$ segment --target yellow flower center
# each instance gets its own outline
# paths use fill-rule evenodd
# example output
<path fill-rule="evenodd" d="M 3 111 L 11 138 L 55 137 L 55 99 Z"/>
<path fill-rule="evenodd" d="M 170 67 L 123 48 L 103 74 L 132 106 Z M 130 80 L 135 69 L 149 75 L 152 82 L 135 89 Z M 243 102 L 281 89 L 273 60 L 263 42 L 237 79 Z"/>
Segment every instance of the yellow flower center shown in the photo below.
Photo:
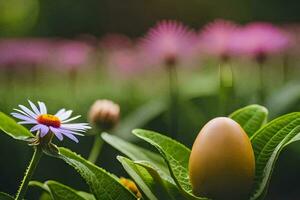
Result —
<path fill-rule="evenodd" d="M 48 126 L 51 126 L 57 128 L 59 128 L 61 124 L 61 122 L 59 118 L 53 115 L 49 114 L 43 114 L 39 116 L 38 117 L 37 119 L 38 123 Z"/>

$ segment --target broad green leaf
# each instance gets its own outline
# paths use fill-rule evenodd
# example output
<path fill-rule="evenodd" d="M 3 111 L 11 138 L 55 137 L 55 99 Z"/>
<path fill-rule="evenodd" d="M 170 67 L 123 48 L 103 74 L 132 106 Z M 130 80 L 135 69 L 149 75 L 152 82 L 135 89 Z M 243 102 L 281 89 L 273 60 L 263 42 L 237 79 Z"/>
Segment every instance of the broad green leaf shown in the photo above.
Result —
<path fill-rule="evenodd" d="M 79 173 L 89 186 L 91 191 L 94 195 L 96 199 L 103 200 L 136 200 L 135 194 L 133 194 L 119 182 L 119 179 L 113 175 L 107 172 L 103 169 L 95 165 L 73 152 L 65 148 L 59 148 L 60 156 L 58 157 L 62 159 L 71 166 L 75 168 L 78 173 Z"/>
<path fill-rule="evenodd" d="M 167 163 L 172 176 L 179 188 L 187 198 L 192 199 L 206 199 L 194 196 L 192 192 L 192 188 L 189 180 L 188 167 L 188 163 L 190 154 L 190 150 L 182 144 L 170 138 L 155 132 L 137 129 L 132 132 L 137 136 L 155 147 L 161 154 Z"/>
<path fill-rule="evenodd" d="M 36 181 L 32 181 L 30 182 L 30 186 L 34 186 L 38 187 L 42 189 L 50 195 L 51 195 L 51 199 L 56 200 L 95 200 L 95 197 L 91 194 L 85 192 L 79 191 L 77 191 L 67 186 L 55 181 L 50 180 L 43 183 Z"/>
<path fill-rule="evenodd" d="M 11 196 L 3 192 L 0 192 L 0 199 L 3 200 L 13 200 L 15 199 Z"/>
<path fill-rule="evenodd" d="M 120 161 L 122 165 L 125 170 L 135 182 L 138 186 L 143 194 L 143 196 L 145 196 L 150 200 L 158 200 L 158 193 L 155 193 L 156 190 L 159 189 L 155 183 L 152 177 L 145 168 L 142 167 L 138 165 L 135 165 L 133 161 L 127 158 L 120 156 L 119 156 L 116 158 Z"/>
<path fill-rule="evenodd" d="M 102 136 L 103 140 L 115 148 L 134 161 L 141 160 L 149 161 L 162 170 L 169 175 L 169 171 L 163 158 L 158 154 L 138 146 L 128 142 L 116 136 L 106 133 L 104 133 L 100 136 Z"/>
<path fill-rule="evenodd" d="M 186 198 L 180 193 L 179 189 L 174 181 L 170 176 L 166 174 L 158 168 L 157 168 L 150 163 L 151 162 L 143 161 L 138 161 L 134 162 L 134 163 L 141 166 L 145 168 L 152 177 L 156 183 L 158 183 L 163 187 L 165 192 L 168 193 L 169 198 L 167 199 L 178 200 L 185 200 Z"/>
<path fill-rule="evenodd" d="M 51 197 L 52 195 L 53 200 L 85 200 L 84 198 L 77 193 L 77 191 L 67 186 L 54 181 L 47 181 L 45 184 L 47 185 L 50 191 Z"/>
<path fill-rule="evenodd" d="M 250 137 L 258 130 L 267 122 L 268 111 L 265 107 L 258 105 L 250 105 L 236 111 L 232 113 L 229 117 L 238 122 L 248 135 Z"/>
<path fill-rule="evenodd" d="M 0 112 L 0 130 L 1 130 L 13 138 L 19 140 L 25 140 L 31 137 L 34 137 L 32 133 L 26 129 L 26 128 L 19 124 L 14 120 L 13 119 L 2 112 Z"/>
<path fill-rule="evenodd" d="M 251 200 L 261 199 L 265 196 L 274 166 L 279 154 L 284 147 L 292 142 L 299 140 L 300 126 L 300 112 L 296 112 L 282 116 L 272 121 L 266 125 L 252 136 L 251 140 L 255 156 L 256 163 L 255 182 Z"/>

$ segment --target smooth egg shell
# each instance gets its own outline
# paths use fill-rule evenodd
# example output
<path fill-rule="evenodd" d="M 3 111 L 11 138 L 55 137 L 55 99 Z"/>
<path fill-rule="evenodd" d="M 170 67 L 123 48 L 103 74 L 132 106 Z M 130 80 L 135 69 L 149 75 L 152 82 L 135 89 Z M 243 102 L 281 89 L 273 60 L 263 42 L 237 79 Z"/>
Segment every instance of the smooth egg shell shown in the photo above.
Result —
<path fill-rule="evenodd" d="M 198 135 L 193 145 L 189 162 L 189 174 L 194 194 L 198 196 L 202 196 L 216 199 L 233 200 L 238 199 L 240 200 L 247 199 L 252 187 L 255 171 L 255 161 L 254 154 L 251 143 L 246 133 L 237 122 L 229 118 L 223 117 L 218 117 L 208 122 L 202 129 Z"/>

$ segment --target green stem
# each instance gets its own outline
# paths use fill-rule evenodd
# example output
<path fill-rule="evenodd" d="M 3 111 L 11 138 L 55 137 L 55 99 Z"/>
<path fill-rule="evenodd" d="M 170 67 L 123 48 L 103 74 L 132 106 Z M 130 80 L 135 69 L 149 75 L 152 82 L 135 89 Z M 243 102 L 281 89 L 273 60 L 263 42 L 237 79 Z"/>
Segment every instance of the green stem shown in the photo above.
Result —
<path fill-rule="evenodd" d="M 103 141 L 100 134 L 97 134 L 95 137 L 94 143 L 89 156 L 88 159 L 90 162 L 95 163 L 97 160 L 100 154 L 102 148 L 103 142 Z"/>
<path fill-rule="evenodd" d="M 233 71 L 231 65 L 227 63 L 221 63 L 219 66 L 219 114 L 222 115 L 227 114 L 228 110 L 229 105 L 230 107 L 230 102 L 234 100 L 234 84 Z"/>
<path fill-rule="evenodd" d="M 17 193 L 15 200 L 23 200 L 25 196 L 28 186 L 29 182 L 31 179 L 38 164 L 40 159 L 42 156 L 43 152 L 41 147 L 40 146 L 36 146 L 34 150 L 34 153 L 31 160 L 29 165 L 26 171 L 23 179 L 21 183 L 21 185 Z"/>
<path fill-rule="evenodd" d="M 265 100 L 264 89 L 265 85 L 264 80 L 264 67 L 263 62 L 260 62 L 258 63 L 259 67 L 259 103 L 263 104 Z"/>
<path fill-rule="evenodd" d="M 177 77 L 176 66 L 169 66 L 168 68 L 169 74 L 169 78 L 170 96 L 170 121 L 171 127 L 170 125 L 171 130 L 170 130 L 172 138 L 176 140 L 178 128 L 178 117 L 177 119 L 178 111 L 178 82 Z"/>

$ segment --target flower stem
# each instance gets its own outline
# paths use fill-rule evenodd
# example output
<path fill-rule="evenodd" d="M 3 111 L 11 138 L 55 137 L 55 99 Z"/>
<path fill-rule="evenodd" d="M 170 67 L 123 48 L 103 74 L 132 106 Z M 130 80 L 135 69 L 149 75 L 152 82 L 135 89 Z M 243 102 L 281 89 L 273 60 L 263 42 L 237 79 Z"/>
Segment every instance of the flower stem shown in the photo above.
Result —
<path fill-rule="evenodd" d="M 170 127 L 171 137 L 172 135 L 173 139 L 176 139 L 177 135 L 178 127 L 178 117 L 177 119 L 178 111 L 178 82 L 177 77 L 176 66 L 169 66 L 168 68 L 169 74 L 169 78 L 170 96 Z"/>
<path fill-rule="evenodd" d="M 263 104 L 265 100 L 264 89 L 265 85 L 264 80 L 264 66 L 262 62 L 260 62 L 258 63 L 259 69 L 259 103 Z"/>
<path fill-rule="evenodd" d="M 228 107 L 231 106 L 228 104 L 234 100 L 234 82 L 233 71 L 231 65 L 227 63 L 221 63 L 219 66 L 219 114 L 222 115 L 227 114 L 228 110 L 229 111 Z"/>
<path fill-rule="evenodd" d="M 95 163 L 97 160 L 100 154 L 102 148 L 103 142 L 103 141 L 100 134 L 97 134 L 95 137 L 94 143 L 89 156 L 88 159 L 90 162 Z"/>
<path fill-rule="evenodd" d="M 16 196 L 15 200 L 23 200 L 27 190 L 29 182 L 31 179 L 38 164 L 40 159 L 42 156 L 43 152 L 41 147 L 40 146 L 36 146 L 34 150 L 34 153 L 31 160 L 29 165 L 25 173 L 24 177 L 22 181 L 19 189 Z"/>

